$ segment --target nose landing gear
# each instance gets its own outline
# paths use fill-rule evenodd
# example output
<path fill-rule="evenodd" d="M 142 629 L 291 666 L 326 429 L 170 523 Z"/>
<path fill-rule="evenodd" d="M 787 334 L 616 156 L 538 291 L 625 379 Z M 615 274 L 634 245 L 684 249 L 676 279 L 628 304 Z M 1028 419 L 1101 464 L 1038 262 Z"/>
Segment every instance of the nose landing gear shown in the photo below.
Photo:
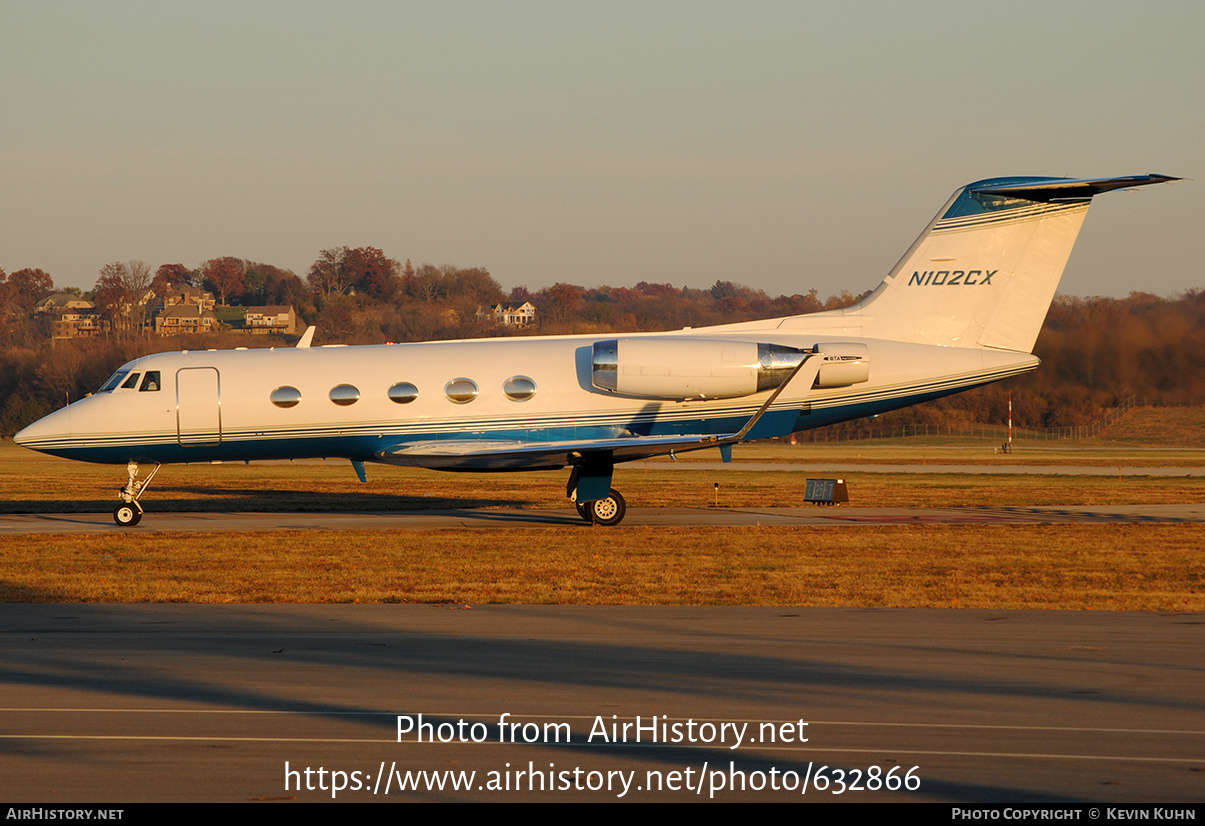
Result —
<path fill-rule="evenodd" d="M 137 525 L 140 521 L 143 512 L 139 503 L 135 499 L 129 504 L 122 504 L 116 507 L 114 511 L 114 520 L 119 526 L 126 527 Z"/>
<path fill-rule="evenodd" d="M 116 524 L 123 527 L 130 527 L 138 525 L 144 512 L 139 500 L 161 466 L 158 462 L 145 480 L 139 481 L 137 477 L 140 466 L 132 461 L 127 464 L 128 476 L 127 483 L 118 491 L 121 502 L 114 510 L 113 514 Z"/>

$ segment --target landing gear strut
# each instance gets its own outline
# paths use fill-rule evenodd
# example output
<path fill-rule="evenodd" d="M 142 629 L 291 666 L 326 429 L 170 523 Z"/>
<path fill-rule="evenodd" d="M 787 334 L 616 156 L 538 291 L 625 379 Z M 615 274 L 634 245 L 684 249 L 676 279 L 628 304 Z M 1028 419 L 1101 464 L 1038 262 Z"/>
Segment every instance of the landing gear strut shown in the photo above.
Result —
<path fill-rule="evenodd" d="M 132 461 L 127 464 L 128 482 L 118 491 L 121 502 L 115 509 L 113 514 L 116 524 L 123 527 L 131 527 L 136 525 L 140 522 L 143 512 L 139 499 L 161 467 L 158 463 L 145 480 L 137 480 L 139 465 Z"/>

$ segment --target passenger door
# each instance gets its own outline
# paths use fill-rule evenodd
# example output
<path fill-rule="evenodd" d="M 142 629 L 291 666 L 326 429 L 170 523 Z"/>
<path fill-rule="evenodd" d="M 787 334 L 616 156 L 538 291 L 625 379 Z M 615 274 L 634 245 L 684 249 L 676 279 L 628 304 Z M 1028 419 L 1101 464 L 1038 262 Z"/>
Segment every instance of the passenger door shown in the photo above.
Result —
<path fill-rule="evenodd" d="M 180 369 L 177 373 L 177 409 L 178 443 L 183 446 L 206 446 L 220 444 L 221 438 L 220 382 L 218 370 L 212 367 Z"/>

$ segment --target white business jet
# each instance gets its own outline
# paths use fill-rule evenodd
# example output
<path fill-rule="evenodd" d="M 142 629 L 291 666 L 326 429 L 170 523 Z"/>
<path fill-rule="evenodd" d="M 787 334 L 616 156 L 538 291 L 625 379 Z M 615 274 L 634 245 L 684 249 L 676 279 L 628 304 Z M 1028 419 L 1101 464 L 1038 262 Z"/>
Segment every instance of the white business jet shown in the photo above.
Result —
<path fill-rule="evenodd" d="M 28 426 L 14 440 L 40 452 L 89 462 L 127 464 L 129 474 L 113 516 L 120 526 L 137 525 L 143 513 L 141 497 L 162 463 L 325 457 L 347 458 L 363 482 L 368 461 L 454 471 L 516 471 L 571 468 L 567 491 L 584 520 L 603 525 L 617 525 L 625 514 L 625 499 L 611 487 L 615 463 L 716 447 L 727 462 L 734 444 L 878 414 L 1023 373 L 1040 364 L 1031 352 L 1093 195 L 1174 180 L 1164 175 L 1092 179 L 1019 177 L 987 179 L 958 189 L 878 287 L 854 307 L 805 315 L 664 333 L 471 340 L 376 346 L 310 346 L 312 327 L 294 349 L 162 352 L 126 363 L 97 392 Z M 140 463 L 156 466 L 145 479 L 138 479 Z"/>

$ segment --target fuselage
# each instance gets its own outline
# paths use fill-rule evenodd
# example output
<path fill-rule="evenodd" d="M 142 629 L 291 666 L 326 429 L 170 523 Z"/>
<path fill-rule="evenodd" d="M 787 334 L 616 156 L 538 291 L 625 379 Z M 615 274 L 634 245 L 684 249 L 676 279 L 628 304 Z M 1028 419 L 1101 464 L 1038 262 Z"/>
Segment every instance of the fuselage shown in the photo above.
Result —
<path fill-rule="evenodd" d="M 69 405 L 22 430 L 16 440 L 26 447 L 67 458 L 100 463 L 213 461 L 329 457 L 458 468 L 399 457 L 406 445 L 446 441 L 530 444 L 736 432 L 771 395 L 768 390 L 730 398 L 657 399 L 628 397 L 603 390 L 592 383 L 591 349 L 606 335 L 466 340 L 415 344 L 172 352 L 141 357 L 123 366 L 115 386 Z M 1033 369 L 1039 361 L 1029 354 L 983 349 L 953 348 L 843 336 L 841 342 L 864 346 L 870 365 L 867 379 L 844 387 L 787 386 L 747 438 L 775 436 L 902 407 Z M 797 319 L 771 321 L 649 335 L 687 342 L 756 342 L 814 351 L 821 340 L 833 338 L 827 322 L 811 333 Z M 555 459 L 543 466 L 566 465 Z M 491 469 L 487 461 L 473 469 Z"/>

